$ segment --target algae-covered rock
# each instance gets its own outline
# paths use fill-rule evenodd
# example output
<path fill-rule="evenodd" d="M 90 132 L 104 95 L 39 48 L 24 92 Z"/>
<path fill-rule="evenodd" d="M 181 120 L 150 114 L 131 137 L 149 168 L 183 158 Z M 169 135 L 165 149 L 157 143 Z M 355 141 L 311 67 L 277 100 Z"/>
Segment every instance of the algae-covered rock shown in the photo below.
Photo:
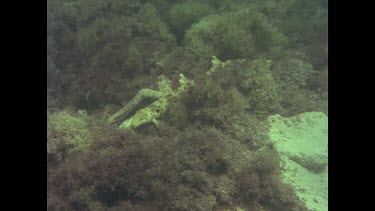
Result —
<path fill-rule="evenodd" d="M 275 143 L 275 148 L 280 154 L 283 164 L 283 181 L 291 186 L 295 192 L 306 205 L 309 210 L 328 210 L 328 122 L 328 118 L 324 113 L 318 112 L 308 112 L 293 117 L 285 118 L 279 115 L 272 115 L 268 120 L 270 125 L 269 134 L 270 140 Z"/>
<path fill-rule="evenodd" d="M 167 13 L 167 22 L 171 27 L 171 31 L 176 35 L 178 40 L 181 41 L 183 37 L 186 30 L 194 23 L 195 23 L 204 17 L 214 13 L 215 11 L 213 7 L 208 4 L 204 2 L 199 1 L 189 0 L 189 1 L 182 3 L 174 5 Z"/>
<path fill-rule="evenodd" d="M 287 41 L 286 36 L 277 29 L 262 13 L 257 10 L 256 6 L 252 5 L 247 5 L 240 9 L 226 13 L 220 14 L 214 14 L 204 17 L 194 24 L 186 31 L 183 43 L 184 48 L 202 57 L 208 57 L 215 55 L 220 59 L 225 59 L 255 58 L 260 54 L 279 48 L 285 45 Z"/>
<path fill-rule="evenodd" d="M 202 114 L 206 117 L 201 116 L 200 119 L 204 119 L 208 117 L 216 122 L 215 119 L 223 122 L 230 122 L 231 120 L 227 118 L 221 118 L 227 116 L 230 118 L 246 109 L 253 114 L 260 115 L 265 115 L 271 113 L 279 107 L 279 88 L 270 68 L 272 61 L 265 59 L 254 59 L 256 60 L 240 59 L 221 61 L 214 56 L 212 58 L 212 67 L 206 72 L 205 83 L 198 84 L 195 89 L 195 94 L 198 98 L 202 98 L 201 102 L 205 102 L 204 109 L 196 113 L 199 115 Z"/>
<path fill-rule="evenodd" d="M 81 114 L 73 115 L 66 111 L 61 111 L 50 114 L 48 118 L 47 127 L 48 132 L 49 136 L 47 138 L 47 152 L 54 154 L 61 154 L 58 156 L 63 156 L 64 154 L 83 149 L 87 147 L 90 143 L 92 139 L 90 138 L 91 136 L 86 119 L 85 121 L 86 116 Z"/>
<path fill-rule="evenodd" d="M 306 81 L 308 77 L 313 71 L 313 67 L 311 64 L 304 61 L 300 59 L 292 58 L 290 59 L 283 59 L 274 63 L 273 70 L 276 79 L 280 85 L 281 88 L 286 91 L 293 90 L 295 90 L 305 85 L 306 85 Z"/>

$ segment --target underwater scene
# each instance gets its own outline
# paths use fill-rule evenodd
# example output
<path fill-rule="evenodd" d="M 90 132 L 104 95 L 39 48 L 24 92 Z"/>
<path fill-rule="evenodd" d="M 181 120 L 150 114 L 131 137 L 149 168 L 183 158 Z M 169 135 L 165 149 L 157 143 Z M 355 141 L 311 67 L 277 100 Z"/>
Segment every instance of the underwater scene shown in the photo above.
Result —
<path fill-rule="evenodd" d="M 47 210 L 100 210 L 151 211 L 156 210 L 191 211 L 328 211 L 328 0 L 47 0 Z"/>

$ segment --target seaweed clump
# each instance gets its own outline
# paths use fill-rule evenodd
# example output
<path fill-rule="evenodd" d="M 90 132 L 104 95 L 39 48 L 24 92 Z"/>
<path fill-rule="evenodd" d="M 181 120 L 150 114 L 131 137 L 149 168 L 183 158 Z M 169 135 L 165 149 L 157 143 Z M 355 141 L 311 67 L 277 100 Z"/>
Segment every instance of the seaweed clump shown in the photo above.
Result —
<path fill-rule="evenodd" d="M 237 115 L 245 111 L 261 115 L 267 113 L 272 113 L 276 108 L 279 98 L 279 87 L 270 69 L 272 62 L 271 60 L 259 59 L 251 61 L 243 59 L 229 60 L 225 62 L 217 61 L 223 65 L 216 67 L 213 65 L 213 73 L 209 77 L 205 76 L 201 82 L 197 85 L 194 93 L 198 101 L 199 105 L 195 114 L 200 116 L 199 119 L 211 119 L 215 125 L 228 123 Z"/>
<path fill-rule="evenodd" d="M 252 150 L 245 148 L 237 141 L 223 134 L 219 130 L 211 128 L 195 129 L 191 127 L 181 131 L 171 128 L 165 128 L 162 132 L 160 137 L 140 135 L 135 133 L 119 131 L 110 127 L 105 127 L 99 123 L 90 125 L 95 128 L 94 141 L 88 150 L 69 156 L 58 168 L 50 170 L 48 184 L 48 209 L 91 210 L 108 208 L 129 209 L 149 209 L 206 210 L 229 207 L 234 204 L 244 206 L 254 210 L 261 210 L 261 207 L 273 206 L 291 210 L 300 206 L 292 191 L 280 183 L 279 160 L 275 151 L 266 144 L 258 150 Z"/>
<path fill-rule="evenodd" d="M 260 54 L 280 49 L 287 41 L 286 36 L 279 32 L 277 28 L 272 25 L 262 13 L 258 11 L 254 5 L 249 5 L 242 9 L 229 12 L 219 15 L 216 14 L 202 18 L 198 23 L 193 24 L 191 28 L 187 30 L 183 42 L 183 44 L 186 49 L 204 57 L 210 57 L 214 55 L 223 60 L 245 58 L 256 58 L 256 54 Z"/>
<path fill-rule="evenodd" d="M 120 1 L 116 0 L 106 1 L 99 0 L 95 1 L 80 0 L 75 1 L 49 0 L 50 15 L 46 21 L 52 27 L 48 27 L 48 70 L 49 82 L 54 82 L 51 86 L 51 91 L 55 91 L 61 97 L 65 98 L 64 104 L 91 111 L 101 109 L 107 104 L 120 104 L 127 94 L 133 79 L 139 80 L 143 74 L 141 84 L 150 84 L 146 75 L 150 74 L 155 67 L 156 62 L 166 53 L 170 52 L 176 45 L 175 37 L 170 33 L 167 25 L 162 21 L 158 12 L 151 4 L 142 4 L 134 0 Z M 59 60 L 55 59 L 55 54 L 59 54 Z"/>
<path fill-rule="evenodd" d="M 176 35 L 178 45 L 179 43 L 180 45 L 184 37 L 185 31 L 194 23 L 198 22 L 202 18 L 211 14 L 215 13 L 215 9 L 211 5 L 201 1 L 189 0 L 189 1 L 179 4 L 174 5 L 167 13 L 166 18 L 167 22 L 171 27 L 171 32 Z"/>
<path fill-rule="evenodd" d="M 83 150 L 85 150 L 92 140 L 87 120 L 84 116 L 80 115 L 74 115 L 67 111 L 60 111 L 58 112 L 48 113 L 47 126 L 47 159 L 51 160 L 50 164 L 54 164 L 59 163 L 72 153 L 78 153 Z"/>

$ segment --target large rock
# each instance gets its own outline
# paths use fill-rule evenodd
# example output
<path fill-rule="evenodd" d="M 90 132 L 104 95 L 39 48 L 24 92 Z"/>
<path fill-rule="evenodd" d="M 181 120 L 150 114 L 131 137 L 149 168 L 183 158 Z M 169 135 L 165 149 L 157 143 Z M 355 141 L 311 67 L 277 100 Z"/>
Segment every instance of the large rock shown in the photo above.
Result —
<path fill-rule="evenodd" d="M 271 140 L 275 142 L 277 150 L 283 155 L 287 156 L 289 159 L 294 161 L 309 170 L 318 173 L 323 172 L 328 163 L 328 118 L 324 113 L 316 112 L 310 112 L 289 118 L 284 118 L 279 115 L 272 115 L 269 119 L 271 125 L 270 132 L 269 132 Z"/>
<path fill-rule="evenodd" d="M 285 118 L 279 115 L 272 115 L 268 120 L 270 125 L 269 134 L 270 140 L 275 143 L 275 147 L 279 152 L 283 162 L 284 176 L 283 180 L 293 188 L 302 201 L 304 201 L 309 210 L 328 210 L 328 118 L 324 113 L 318 112 L 308 112 L 293 117 Z"/>

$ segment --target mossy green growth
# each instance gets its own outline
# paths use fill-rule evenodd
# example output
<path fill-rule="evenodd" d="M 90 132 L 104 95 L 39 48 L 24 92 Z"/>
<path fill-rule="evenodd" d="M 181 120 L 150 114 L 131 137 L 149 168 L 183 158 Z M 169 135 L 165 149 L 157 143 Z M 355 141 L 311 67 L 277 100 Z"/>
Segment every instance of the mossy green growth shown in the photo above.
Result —
<path fill-rule="evenodd" d="M 306 81 L 308 77 L 312 72 L 313 71 L 313 67 L 311 64 L 304 61 L 300 59 L 293 58 L 287 59 L 289 58 L 283 58 L 279 60 L 281 61 L 274 62 L 274 64 L 271 69 L 272 69 L 276 79 L 280 85 L 281 89 L 286 91 L 295 90 L 305 85 L 306 85 Z"/>
<path fill-rule="evenodd" d="M 278 91 L 278 85 L 270 69 L 272 62 L 272 60 L 258 59 L 251 62 L 250 67 L 241 73 L 241 76 L 243 79 L 240 84 L 241 88 L 242 88 L 249 92 L 249 99 L 250 107 L 252 107 L 256 113 L 265 113 L 270 112 L 273 108 L 278 102 L 279 98 Z"/>
<path fill-rule="evenodd" d="M 63 148 L 67 147 L 70 149 L 67 151 L 71 152 L 85 149 L 91 142 L 90 133 L 87 122 L 84 120 L 85 116 L 75 116 L 66 111 L 59 111 L 50 115 L 48 121 L 50 132 L 52 135 L 50 136 L 49 145 L 51 147 Z"/>
<path fill-rule="evenodd" d="M 221 59 L 255 58 L 259 54 L 266 52 L 274 48 L 278 48 L 287 43 L 286 37 L 281 33 L 270 23 L 268 21 L 264 15 L 257 10 L 255 6 L 248 5 L 240 10 L 238 10 L 220 15 L 211 15 L 203 18 L 197 23 L 192 25 L 192 27 L 186 32 L 183 44 L 186 49 L 204 57 L 215 55 Z"/>
<path fill-rule="evenodd" d="M 130 15 L 134 15 L 139 7 L 142 5 L 136 0 L 127 0 L 125 1 L 119 0 L 72 0 L 74 1 L 69 0 L 70 1 L 62 1 L 67 20 L 71 24 L 76 27 L 79 28 L 83 27 L 91 23 L 95 19 L 104 17 L 108 14 L 114 15 L 118 14 L 121 15 L 125 14 Z"/>
<path fill-rule="evenodd" d="M 254 114 L 262 116 L 266 114 L 271 113 L 278 108 L 280 96 L 279 95 L 278 85 L 274 77 L 270 68 L 272 64 L 272 60 L 262 59 L 257 59 L 253 60 L 241 59 L 229 60 L 222 62 L 214 56 L 212 58 L 212 67 L 206 73 L 205 78 L 203 83 L 199 83 L 198 87 L 194 91 L 198 101 L 205 101 L 196 113 L 198 116 L 203 115 L 212 119 L 221 120 L 218 122 L 231 122 L 232 117 L 246 110 Z M 205 117 L 200 118 L 205 120 Z"/>
<path fill-rule="evenodd" d="M 253 54 L 255 41 L 253 35 L 247 32 L 243 27 L 230 23 L 231 20 L 226 16 L 216 15 L 212 15 L 204 18 L 190 28 L 186 33 L 183 43 L 186 49 L 201 56 L 209 56 L 216 55 L 220 58 L 225 59 L 232 59 L 247 56 Z"/>
<path fill-rule="evenodd" d="M 195 23 L 204 17 L 214 13 L 215 11 L 209 4 L 194 0 L 189 0 L 189 1 L 175 5 L 168 11 L 166 16 L 167 22 L 171 27 L 172 32 L 176 35 L 178 42 L 182 40 L 185 33 L 185 30 L 189 28 L 193 23 Z"/>

